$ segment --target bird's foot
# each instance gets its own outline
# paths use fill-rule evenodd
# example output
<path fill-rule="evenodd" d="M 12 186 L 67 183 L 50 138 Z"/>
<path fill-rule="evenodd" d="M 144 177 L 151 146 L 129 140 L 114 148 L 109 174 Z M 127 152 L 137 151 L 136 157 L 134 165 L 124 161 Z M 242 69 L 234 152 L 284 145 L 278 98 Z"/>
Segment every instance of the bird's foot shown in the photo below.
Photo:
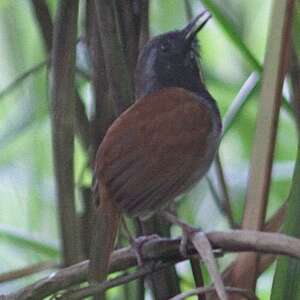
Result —
<path fill-rule="evenodd" d="M 191 241 L 193 236 L 198 232 L 200 232 L 203 230 L 200 228 L 196 228 L 179 219 L 173 214 L 170 212 L 166 211 L 162 213 L 165 218 L 171 223 L 177 225 L 181 228 L 182 232 L 182 237 L 179 250 L 181 254 L 183 257 L 187 257 L 188 251 L 188 247 L 189 241 Z"/>
<path fill-rule="evenodd" d="M 216 288 L 216 291 L 220 299 L 224 299 L 225 300 L 229 299 L 226 293 L 223 280 L 219 271 L 218 267 L 212 248 L 211 244 L 206 235 L 201 229 L 197 229 L 182 221 L 172 214 L 166 211 L 164 214 L 165 217 L 170 223 L 175 224 L 181 227 L 183 233 L 183 237 L 180 246 L 180 250 L 181 254 L 185 257 L 187 253 L 187 245 L 190 240 L 198 253 L 200 257 L 205 264 L 213 282 Z"/>
<path fill-rule="evenodd" d="M 160 238 L 157 234 L 153 234 L 145 236 L 134 237 L 131 233 L 127 225 L 125 218 L 124 217 L 122 218 L 123 228 L 125 232 L 125 233 L 129 240 L 129 242 L 136 255 L 138 266 L 144 266 L 142 254 L 142 249 L 145 243 L 146 243 L 152 240 Z"/>
<path fill-rule="evenodd" d="M 140 266 L 140 267 L 144 265 L 143 257 L 142 253 L 142 249 L 145 243 L 147 243 L 150 241 L 160 238 L 157 234 L 150 234 L 152 235 L 145 236 L 141 236 L 132 240 L 131 245 L 136 255 L 138 266 Z"/>

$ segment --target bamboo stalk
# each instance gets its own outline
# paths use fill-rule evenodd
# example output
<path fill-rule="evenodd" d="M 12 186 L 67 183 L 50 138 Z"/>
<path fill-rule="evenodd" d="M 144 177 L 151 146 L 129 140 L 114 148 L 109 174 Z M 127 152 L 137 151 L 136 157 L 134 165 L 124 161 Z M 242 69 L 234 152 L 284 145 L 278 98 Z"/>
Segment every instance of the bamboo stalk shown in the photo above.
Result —
<path fill-rule="evenodd" d="M 289 45 L 292 21 L 291 21 L 294 4 L 294 0 L 275 0 L 273 4 L 270 27 L 265 58 L 263 79 L 260 104 L 258 111 L 255 137 L 246 197 L 246 203 L 243 220 L 242 228 L 250 230 L 261 230 L 264 222 L 270 185 L 273 158 L 276 136 L 279 111 L 282 95 L 282 89 L 284 77 L 287 67 L 287 59 L 289 51 Z M 244 253 L 239 256 L 232 272 L 232 285 L 243 288 L 250 289 L 255 289 L 258 272 L 258 255 L 254 254 Z M 247 278 L 242 278 L 240 275 L 247 269 Z M 233 299 L 242 299 L 239 297 L 233 297 Z"/>
<path fill-rule="evenodd" d="M 77 27 L 78 1 L 68 0 L 62 0 L 59 5 L 57 18 L 54 29 L 53 48 L 52 57 L 51 61 L 53 70 L 52 77 L 53 84 L 52 89 L 52 134 L 53 144 L 54 166 L 59 217 L 61 234 L 60 234 L 63 258 L 63 264 L 67 266 L 80 261 L 81 255 L 81 249 L 75 204 L 74 185 L 74 130 L 75 108 L 75 87 L 74 83 L 75 77 L 75 52 Z"/>

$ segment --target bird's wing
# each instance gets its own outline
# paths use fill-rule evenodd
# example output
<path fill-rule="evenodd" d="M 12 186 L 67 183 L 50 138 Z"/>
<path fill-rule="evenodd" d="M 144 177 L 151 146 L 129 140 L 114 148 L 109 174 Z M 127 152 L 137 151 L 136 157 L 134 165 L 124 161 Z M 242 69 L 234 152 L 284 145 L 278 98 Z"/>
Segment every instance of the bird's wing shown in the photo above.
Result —
<path fill-rule="evenodd" d="M 208 140 L 212 130 L 212 122 L 210 110 L 197 95 L 181 88 L 166 88 L 143 98 L 122 114 L 113 124 L 108 131 L 97 153 L 96 175 L 105 186 L 110 196 L 120 209 L 130 215 L 139 216 L 152 212 L 185 190 L 190 179 L 193 175 L 205 162 L 207 151 Z"/>

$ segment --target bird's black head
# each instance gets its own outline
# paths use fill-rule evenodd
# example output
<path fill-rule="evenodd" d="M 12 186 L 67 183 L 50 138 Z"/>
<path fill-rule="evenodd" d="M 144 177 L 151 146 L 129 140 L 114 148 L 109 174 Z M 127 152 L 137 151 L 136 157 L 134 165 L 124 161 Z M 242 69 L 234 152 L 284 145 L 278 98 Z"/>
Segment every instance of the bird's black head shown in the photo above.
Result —
<path fill-rule="evenodd" d="M 197 58 L 197 43 L 195 37 L 198 31 L 200 31 L 209 19 L 211 15 L 206 11 L 204 11 L 192 21 L 182 30 L 170 32 L 156 37 L 150 40 L 145 46 L 141 52 L 137 63 L 135 83 L 136 83 L 136 97 L 137 99 L 149 93 L 165 87 L 182 87 L 197 93 L 202 92 L 198 89 L 204 88 L 201 81 L 199 68 Z"/>

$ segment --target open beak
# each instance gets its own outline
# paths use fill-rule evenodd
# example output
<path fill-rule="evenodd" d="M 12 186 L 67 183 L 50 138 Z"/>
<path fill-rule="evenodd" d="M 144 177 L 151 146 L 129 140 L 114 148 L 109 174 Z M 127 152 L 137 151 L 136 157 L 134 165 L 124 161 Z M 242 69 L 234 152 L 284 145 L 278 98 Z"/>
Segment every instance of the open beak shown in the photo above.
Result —
<path fill-rule="evenodd" d="M 186 42 L 189 46 L 194 39 L 196 35 L 204 26 L 211 17 L 210 13 L 206 10 L 205 10 L 200 14 L 187 25 L 182 31 L 184 35 L 184 38 Z"/>

